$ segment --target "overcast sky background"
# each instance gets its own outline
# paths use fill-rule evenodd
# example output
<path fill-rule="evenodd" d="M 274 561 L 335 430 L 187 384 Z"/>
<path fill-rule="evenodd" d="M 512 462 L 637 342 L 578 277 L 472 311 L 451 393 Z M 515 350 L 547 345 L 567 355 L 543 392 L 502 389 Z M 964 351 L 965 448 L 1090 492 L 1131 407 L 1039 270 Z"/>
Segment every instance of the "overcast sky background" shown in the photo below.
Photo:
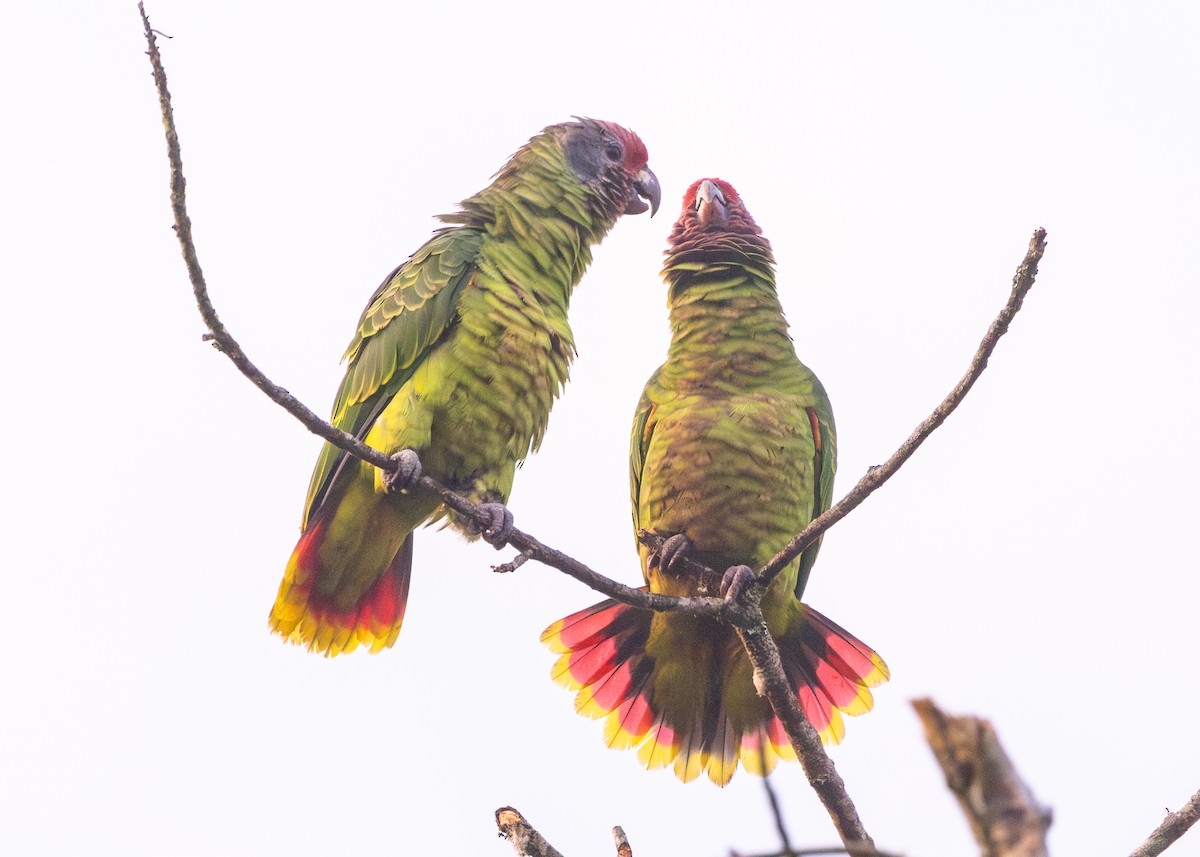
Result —
<path fill-rule="evenodd" d="M 917 696 L 990 718 L 1037 797 L 1054 810 L 1054 854 L 1126 854 L 1200 786 L 1197 669 L 1197 330 L 1200 216 L 1200 10 L 1192 3 L 696 3 L 151 3 L 178 117 L 198 250 L 218 310 L 253 361 L 315 410 L 326 413 L 342 373 L 338 360 L 375 285 L 537 130 L 577 113 L 624 123 L 642 135 L 665 194 L 658 218 L 625 217 L 599 249 L 571 307 L 580 355 L 542 450 L 519 472 L 511 506 L 518 526 L 626 583 L 639 580 L 628 509 L 627 436 L 637 395 L 668 344 L 660 255 L 686 185 L 708 175 L 732 181 L 776 249 L 780 290 L 799 352 L 831 391 L 839 429 L 839 495 L 890 453 L 956 381 L 1001 304 L 1035 226 L 1050 239 L 1036 288 L 968 401 L 890 483 L 828 535 L 805 599 L 879 649 L 894 676 L 832 754 L 878 846 L 917 857 L 977 853 L 907 702 Z M 420 531 L 407 624 L 392 651 L 322 660 L 269 636 L 265 620 L 293 542 L 318 442 L 206 345 L 171 225 L 165 142 L 134 2 L 12 4 L 0 29 L 5 129 L 0 136 L 0 216 L 7 504 L 0 575 L 7 644 L 0 665 L 0 851 L 15 854 L 511 854 L 495 837 L 493 809 L 514 804 L 566 855 L 610 854 L 610 826 L 623 824 L 638 855 L 754 853 L 778 847 L 760 780 L 740 772 L 726 790 L 640 769 L 635 754 L 611 752 L 548 674 L 554 657 L 537 642 L 543 626 L 599 597 L 544 566 L 493 576 L 488 566 L 509 557 L 446 532 Z M 832 825 L 795 764 L 774 777 L 796 845 L 833 843 Z M 1170 853 L 1200 854 L 1198 832 Z"/>

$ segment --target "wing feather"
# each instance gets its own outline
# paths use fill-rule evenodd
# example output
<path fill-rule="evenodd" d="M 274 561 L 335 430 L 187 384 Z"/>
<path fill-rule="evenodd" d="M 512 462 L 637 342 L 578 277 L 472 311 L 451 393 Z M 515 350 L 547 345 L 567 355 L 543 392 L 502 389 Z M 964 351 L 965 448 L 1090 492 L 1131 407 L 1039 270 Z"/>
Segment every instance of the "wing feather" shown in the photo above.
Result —
<path fill-rule="evenodd" d="M 375 420 L 432 349 L 454 324 L 459 293 L 471 278 L 483 235 L 473 228 L 453 227 L 440 230 L 408 260 L 386 277 L 368 303 L 360 319 L 357 332 L 346 353 L 347 370 L 332 409 L 331 424 L 359 438 L 365 437 Z M 327 442 L 320 454 L 310 483 L 302 529 L 324 501 L 343 467 L 348 455 Z"/>
<path fill-rule="evenodd" d="M 656 413 L 657 407 L 651 399 L 650 391 L 657 386 L 660 370 L 656 370 L 647 383 L 639 402 L 634 418 L 631 437 L 630 470 L 631 498 L 635 533 L 642 527 L 639 518 L 640 490 L 645 462 L 652 436 L 657 424 Z"/>
<path fill-rule="evenodd" d="M 827 394 L 817 378 L 805 367 L 813 382 L 815 401 L 808 409 L 814 437 L 814 493 L 812 514 L 814 518 L 828 510 L 831 506 L 837 455 L 836 444 L 836 431 L 830 402 Z M 797 598 L 801 597 L 809 575 L 818 555 L 822 540 L 818 539 L 801 554 L 795 593 Z"/>

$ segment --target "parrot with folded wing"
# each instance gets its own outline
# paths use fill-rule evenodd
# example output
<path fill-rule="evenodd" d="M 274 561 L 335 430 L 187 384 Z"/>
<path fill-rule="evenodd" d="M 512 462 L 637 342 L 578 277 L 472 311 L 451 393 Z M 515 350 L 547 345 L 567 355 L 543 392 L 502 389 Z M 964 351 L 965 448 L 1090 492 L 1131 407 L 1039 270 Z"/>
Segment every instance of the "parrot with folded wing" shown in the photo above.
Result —
<path fill-rule="evenodd" d="M 713 570 L 729 569 L 720 587 L 747 564 L 762 566 L 830 504 L 836 461 L 836 435 L 829 399 L 817 378 L 797 357 L 777 295 L 772 250 L 734 188 L 722 180 L 704 179 L 690 186 L 671 236 L 664 270 L 672 334 L 667 361 L 649 378 L 635 415 L 631 445 L 633 525 L 667 538 L 657 552 L 639 544 L 643 574 L 651 592 L 679 596 L 714 594 L 717 587 L 698 578 L 680 559 L 685 556 Z M 704 773 L 719 786 L 728 783 L 739 764 L 765 777 L 779 758 L 796 759 L 794 751 L 767 700 L 756 693 L 751 664 L 734 629 L 714 618 L 642 610 L 608 600 L 552 624 L 541 637 L 560 656 L 553 670 L 554 679 L 577 692 L 575 703 L 580 714 L 605 720 L 605 741 L 613 748 L 636 748 L 648 768 L 671 767 L 685 783 Z M 812 544 L 768 585 L 760 604 L 800 708 L 825 742 L 838 742 L 844 734 L 843 714 L 858 715 L 872 708 L 871 689 L 889 678 L 886 664 L 871 648 L 799 600 L 821 544 Z"/>
<path fill-rule="evenodd" d="M 383 472 L 326 443 L 319 456 L 310 484 L 299 540 L 289 560 L 268 622 L 273 632 L 329 657 L 363 646 L 374 652 L 393 645 L 403 621 L 413 559 L 413 531 L 420 525 L 445 517 L 463 533 L 502 546 L 513 523 L 506 507 L 517 464 L 540 445 L 552 404 L 566 383 L 575 348 L 567 317 L 569 298 L 591 260 L 591 251 L 624 213 L 656 212 L 661 194 L 643 142 L 635 133 L 613 123 L 582 118 L 548 127 L 516 152 L 485 189 L 461 203 L 461 211 L 439 218 L 447 224 L 385 279 L 368 303 L 346 355 L 347 370 L 333 408 L 331 423 L 398 460 L 397 473 Z M 422 472 L 481 505 L 494 523 L 482 528 L 445 510 L 436 499 L 412 487 Z"/>

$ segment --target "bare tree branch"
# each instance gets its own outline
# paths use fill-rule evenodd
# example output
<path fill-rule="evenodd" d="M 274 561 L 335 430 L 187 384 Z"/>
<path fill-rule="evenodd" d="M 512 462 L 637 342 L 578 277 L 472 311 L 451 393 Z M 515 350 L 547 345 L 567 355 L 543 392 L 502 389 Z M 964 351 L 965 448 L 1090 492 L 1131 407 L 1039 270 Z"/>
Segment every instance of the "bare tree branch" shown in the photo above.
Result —
<path fill-rule="evenodd" d="M 947 396 L 883 465 L 871 468 L 843 498 L 814 520 L 758 572 L 759 582 L 768 583 L 828 529 L 843 518 L 892 476 L 959 405 L 984 370 L 999 340 L 1005 333 L 1034 283 L 1038 265 L 1046 247 L 1046 231 L 1039 227 L 1033 233 L 1026 256 L 1016 271 L 1009 299 L 986 333 L 965 374 Z"/>
<path fill-rule="evenodd" d="M 911 702 L 923 725 L 927 741 L 944 773 L 949 789 L 955 794 L 985 857 L 1047 857 L 1045 836 L 1051 822 L 1051 812 L 1036 801 L 1001 745 L 994 728 L 987 720 L 970 716 L 950 716 L 929 699 L 919 699 Z"/>
<path fill-rule="evenodd" d="M 1139 847 L 1131 853 L 1131 857 L 1156 857 L 1180 838 L 1200 819 L 1200 790 L 1187 801 L 1181 809 L 1175 812 L 1168 811 L 1166 818 Z"/>
<path fill-rule="evenodd" d="M 497 826 L 501 837 L 509 841 L 518 855 L 522 857 L 562 857 L 559 851 L 549 844 L 539 832 L 531 826 L 519 811 L 507 805 L 496 810 L 495 814 Z"/>

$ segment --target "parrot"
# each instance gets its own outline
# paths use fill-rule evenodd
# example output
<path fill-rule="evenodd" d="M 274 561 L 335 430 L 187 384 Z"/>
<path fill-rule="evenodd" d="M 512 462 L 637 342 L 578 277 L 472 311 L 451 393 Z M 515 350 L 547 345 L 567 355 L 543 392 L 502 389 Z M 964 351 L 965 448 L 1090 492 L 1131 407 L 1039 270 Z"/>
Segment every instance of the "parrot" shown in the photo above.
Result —
<path fill-rule="evenodd" d="M 545 128 L 511 156 L 486 188 L 460 203 L 458 211 L 438 217 L 445 225 L 384 279 L 367 304 L 343 360 L 348 365 L 332 409 L 331 423 L 398 461 L 395 474 L 371 466 L 326 442 L 311 477 L 298 541 L 288 561 L 269 619 L 269 628 L 287 640 L 329 657 L 364 647 L 375 653 L 392 646 L 402 626 L 410 582 L 415 527 L 442 519 L 471 539 L 480 536 L 499 549 L 513 526 L 506 505 L 517 465 L 541 444 L 552 404 L 566 383 L 575 348 L 567 317 L 569 298 L 591 260 L 591 252 L 623 214 L 656 213 L 662 193 L 639 135 L 615 123 L 577 117 Z M 484 528 L 447 510 L 435 498 L 413 487 L 423 473 L 480 505 L 494 523 Z"/>
<path fill-rule="evenodd" d="M 663 275 L 667 286 L 671 339 L 666 361 L 649 377 L 633 420 L 630 470 L 633 524 L 667 540 L 655 551 L 638 540 L 643 576 L 650 592 L 676 596 L 715 595 L 715 582 L 686 568 L 684 556 L 710 569 L 728 569 L 719 586 L 723 595 L 732 573 L 752 574 L 745 564 L 761 567 L 830 504 L 836 461 L 836 434 L 830 402 L 818 378 L 798 359 L 776 291 L 773 250 L 732 185 L 718 178 L 692 183 L 670 234 Z M 733 627 L 715 618 L 645 610 L 608 600 L 555 622 L 542 633 L 542 642 L 558 655 L 551 677 L 576 693 L 575 709 L 584 716 L 604 720 L 604 741 L 614 749 L 637 749 L 639 759 L 649 769 L 670 767 L 686 783 L 703 773 L 718 786 L 726 786 L 739 766 L 766 777 L 780 758 L 795 761 L 795 752 L 767 700 L 757 693 L 752 666 Z M 873 707 L 871 690 L 890 677 L 885 661 L 868 646 L 800 600 L 820 547 L 817 540 L 767 585 L 760 604 L 799 706 L 826 744 L 844 736 L 843 714 L 859 715 Z"/>

